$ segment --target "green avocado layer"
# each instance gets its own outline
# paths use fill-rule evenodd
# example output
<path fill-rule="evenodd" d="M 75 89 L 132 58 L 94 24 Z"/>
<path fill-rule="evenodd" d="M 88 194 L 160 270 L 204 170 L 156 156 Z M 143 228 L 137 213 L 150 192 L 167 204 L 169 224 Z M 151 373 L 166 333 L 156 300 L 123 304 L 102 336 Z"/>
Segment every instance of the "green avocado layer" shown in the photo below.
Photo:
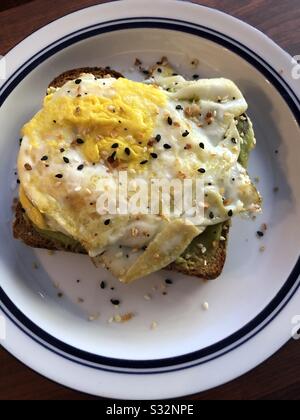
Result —
<path fill-rule="evenodd" d="M 227 232 L 230 223 L 227 221 L 222 223 L 207 227 L 203 233 L 193 240 L 193 241 L 186 250 L 181 257 L 176 260 L 176 265 L 181 267 L 186 271 L 193 271 L 193 265 L 197 266 L 205 260 L 210 260 L 210 256 L 212 256 L 220 241 L 223 232 Z M 243 141 L 241 144 L 241 148 L 239 158 L 239 162 L 243 167 L 247 168 L 251 150 L 255 147 L 255 137 L 251 120 L 245 113 L 238 120 L 237 128 Z M 199 246 L 201 243 L 206 249 L 205 255 L 203 255 Z"/>

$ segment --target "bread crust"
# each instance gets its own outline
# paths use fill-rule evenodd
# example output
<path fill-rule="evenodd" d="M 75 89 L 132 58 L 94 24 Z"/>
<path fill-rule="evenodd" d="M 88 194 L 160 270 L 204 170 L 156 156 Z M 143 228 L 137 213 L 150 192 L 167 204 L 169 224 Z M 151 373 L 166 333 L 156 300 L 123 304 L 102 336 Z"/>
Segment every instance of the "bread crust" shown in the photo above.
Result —
<path fill-rule="evenodd" d="M 95 77 L 100 78 L 111 76 L 117 79 L 123 77 L 122 74 L 109 68 L 91 67 L 84 67 L 80 68 L 67 71 L 61 74 L 54 79 L 52 81 L 49 85 L 49 87 L 60 88 L 66 83 L 80 77 L 81 74 L 88 73 L 93 74 Z"/>

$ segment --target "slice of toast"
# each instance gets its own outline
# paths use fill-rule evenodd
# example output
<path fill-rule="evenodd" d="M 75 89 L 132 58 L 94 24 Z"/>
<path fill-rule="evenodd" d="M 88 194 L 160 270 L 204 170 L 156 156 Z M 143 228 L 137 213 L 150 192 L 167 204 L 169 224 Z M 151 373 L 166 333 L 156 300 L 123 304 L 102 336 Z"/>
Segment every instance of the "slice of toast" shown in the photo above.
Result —
<path fill-rule="evenodd" d="M 206 280 L 210 280 L 219 277 L 223 269 L 226 258 L 226 252 L 229 230 L 229 221 L 221 224 L 207 228 L 205 232 L 196 238 L 180 258 L 170 265 L 167 269 L 183 273 L 187 275 L 196 276 Z M 17 204 L 15 218 L 13 225 L 13 233 L 15 238 L 21 240 L 27 245 L 34 248 L 40 248 L 55 251 L 64 251 L 76 253 L 87 253 L 78 242 L 61 234 L 53 234 L 41 231 L 33 225 L 26 215 L 20 203 Z M 58 88 L 62 86 L 68 81 L 76 79 L 83 73 L 90 73 L 100 78 L 109 75 L 116 78 L 122 77 L 121 74 L 109 68 L 87 67 L 68 71 L 55 78 L 48 86 Z"/>

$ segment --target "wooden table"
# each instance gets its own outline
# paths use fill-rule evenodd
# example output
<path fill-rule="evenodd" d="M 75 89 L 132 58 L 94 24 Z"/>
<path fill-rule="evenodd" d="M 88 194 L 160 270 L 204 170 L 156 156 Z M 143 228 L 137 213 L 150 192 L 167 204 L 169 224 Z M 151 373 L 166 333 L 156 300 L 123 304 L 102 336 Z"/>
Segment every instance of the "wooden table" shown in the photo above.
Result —
<path fill-rule="evenodd" d="M 292 341 L 264 364 L 242 377 L 226 385 L 190 398 L 195 400 L 216 399 L 300 399 L 300 343 Z M 199 0 L 194 2 L 220 9 L 232 15 L 240 18 L 260 29 L 293 55 L 300 54 L 300 0 L 270 0 Z M 2 0 L 0 4 L 0 55 L 3 55 L 17 43 L 38 28 L 63 15 L 81 8 L 106 1 L 84 0 L 72 0 L 56 2 L 50 2 L 46 0 Z M 93 399 L 93 398 L 65 388 L 54 383 L 36 374 L 16 360 L 4 350 L 0 349 L 0 400 L 13 399 Z"/>

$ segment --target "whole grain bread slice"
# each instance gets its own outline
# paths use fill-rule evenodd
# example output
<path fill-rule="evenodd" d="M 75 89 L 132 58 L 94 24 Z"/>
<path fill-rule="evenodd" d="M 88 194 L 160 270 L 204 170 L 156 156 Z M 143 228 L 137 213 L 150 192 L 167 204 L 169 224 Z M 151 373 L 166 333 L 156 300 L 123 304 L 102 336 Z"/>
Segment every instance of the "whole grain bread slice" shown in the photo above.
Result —
<path fill-rule="evenodd" d="M 229 223 L 227 222 L 208 228 L 203 234 L 196 238 L 181 257 L 167 268 L 187 275 L 194 276 L 207 280 L 215 279 L 221 274 L 226 260 L 226 252 L 229 230 Z M 56 238 L 36 228 L 28 218 L 20 202 L 16 208 L 15 219 L 13 225 L 13 233 L 15 238 L 20 240 L 30 247 L 45 249 L 52 251 L 64 251 L 76 253 L 87 253 L 80 244 L 71 239 L 59 234 Z M 82 73 L 90 73 L 97 77 L 102 78 L 108 75 L 117 78 L 123 77 L 121 74 L 109 68 L 89 67 L 85 67 L 65 72 L 56 77 L 49 85 L 49 87 L 60 88 L 67 82 L 79 78 Z"/>

